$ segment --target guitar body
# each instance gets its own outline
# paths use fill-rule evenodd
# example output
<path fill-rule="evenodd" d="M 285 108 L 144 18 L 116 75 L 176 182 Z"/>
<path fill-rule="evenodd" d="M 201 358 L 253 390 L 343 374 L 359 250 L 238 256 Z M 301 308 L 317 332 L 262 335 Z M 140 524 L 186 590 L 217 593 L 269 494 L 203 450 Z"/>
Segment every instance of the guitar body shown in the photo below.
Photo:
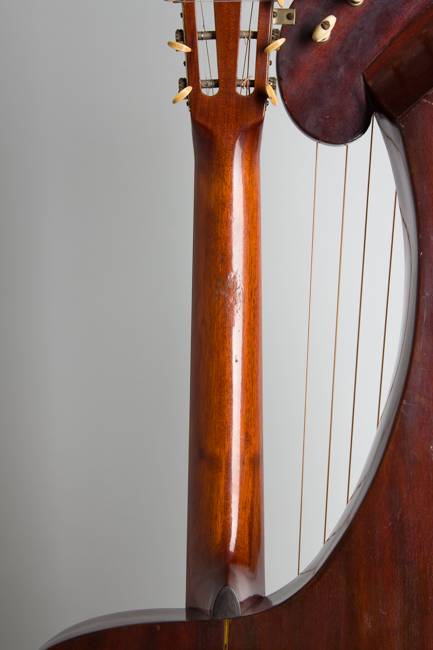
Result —
<path fill-rule="evenodd" d="M 261 449 L 260 267 L 258 158 L 265 89 L 258 56 L 252 113 L 242 116 L 246 102 L 236 99 L 224 113 L 225 89 L 230 83 L 219 48 L 219 72 L 222 84 L 216 98 L 190 98 L 196 157 L 195 239 L 194 259 L 192 393 L 189 514 L 191 518 L 188 547 L 187 609 L 125 613 L 96 619 L 67 630 L 44 646 L 44 650 L 110 650 L 154 648 L 256 650 L 356 648 L 433 648 L 433 303 L 433 4 L 423 1 L 389 3 L 369 0 L 358 9 L 340 2 L 309 3 L 297 0 L 299 32 L 292 31 L 279 57 L 278 75 L 287 109 L 310 136 L 335 143 L 352 140 L 365 130 L 374 110 L 387 144 L 397 186 L 406 242 L 406 323 L 396 377 L 365 471 L 339 523 L 313 563 L 291 583 L 272 596 L 263 598 Z M 310 43 L 311 26 L 334 11 L 349 16 L 359 60 L 341 69 L 353 75 L 342 81 L 350 97 L 340 96 L 326 65 L 335 65 L 350 31 L 336 36 L 335 47 Z M 232 589 L 243 615 L 212 620 L 212 604 L 224 586 Z M 217 8 L 216 25 L 228 31 L 239 13 L 239 2 L 226 2 Z M 219 398 L 213 387 L 225 380 L 226 402 L 214 419 L 211 412 Z M 184 2 L 184 11 L 190 19 L 185 42 L 192 43 L 194 3 Z M 323 90 L 310 109 L 305 108 L 305 98 L 317 82 Z M 227 115 L 231 116 L 234 130 L 221 140 L 215 139 Z M 262 27 L 269 28 L 271 2 L 261 2 Z M 232 515 L 235 491 L 244 516 Z M 245 450 L 243 444 L 243 422 L 252 436 Z M 216 119 L 207 111 L 219 94 Z M 334 106 L 331 118 L 325 124 L 313 116 L 330 116 L 330 106 Z M 356 106 L 353 119 L 344 114 L 348 105 Z M 367 33 L 370 50 L 359 47 Z M 235 56 L 233 39 L 227 48 L 228 56 Z M 189 82 L 199 73 L 192 63 Z M 218 516 L 218 510 L 226 501 L 231 505 Z M 238 474 L 228 471 L 237 461 Z M 359 35 L 353 16 L 359 16 Z M 243 372 L 236 374 L 239 358 Z M 203 539 L 207 528 L 211 543 Z M 216 309 L 212 320 L 205 315 Z M 336 124 L 342 113 L 344 125 Z M 313 78 L 310 90 L 305 80 Z"/>

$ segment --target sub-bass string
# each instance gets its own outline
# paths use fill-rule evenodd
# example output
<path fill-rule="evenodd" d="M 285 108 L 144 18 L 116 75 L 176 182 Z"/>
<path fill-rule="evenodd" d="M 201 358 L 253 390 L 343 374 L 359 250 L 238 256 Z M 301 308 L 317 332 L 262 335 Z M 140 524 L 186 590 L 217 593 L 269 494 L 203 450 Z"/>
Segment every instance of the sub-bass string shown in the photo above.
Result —
<path fill-rule="evenodd" d="M 341 225 L 338 280 L 337 299 L 335 326 L 332 383 L 329 435 L 327 473 L 326 495 L 325 506 L 324 533 L 324 543 L 326 542 L 328 513 L 331 457 L 334 407 L 336 367 L 338 332 L 341 289 L 342 260 L 346 200 L 347 182 L 348 160 L 349 148 L 347 144 L 346 147 L 344 181 Z"/>
<path fill-rule="evenodd" d="M 315 229 L 316 210 L 317 188 L 318 162 L 319 144 L 316 143 L 315 165 L 314 186 L 313 213 L 311 243 L 310 271 L 309 294 L 308 324 L 307 339 L 306 366 L 305 384 L 304 405 L 303 432 L 302 463 L 301 478 L 300 516 L 299 521 L 298 565 L 298 574 L 300 574 L 301 553 L 302 533 L 303 506 L 304 488 L 305 461 L 306 441 L 306 428 L 307 414 L 308 392 L 309 359 L 310 351 L 311 312 L 312 302 L 312 291 L 313 273 L 314 251 Z"/>
<path fill-rule="evenodd" d="M 395 227 L 397 207 L 398 202 L 397 191 L 395 191 L 393 218 L 391 240 L 390 249 L 387 292 L 383 340 L 382 353 L 381 366 L 380 385 L 378 402 L 377 421 L 377 426 L 379 425 L 381 414 L 381 406 L 383 382 L 384 367 L 386 343 L 388 319 L 389 307 L 390 292 L 392 268 L 394 244 Z"/>
<path fill-rule="evenodd" d="M 374 135 L 374 119 L 372 120 L 371 131 L 369 161 L 367 189 L 364 229 L 363 252 L 361 274 L 360 293 L 358 315 L 357 343 L 356 352 L 352 409 L 351 434 L 350 442 L 349 461 L 348 473 L 347 494 L 346 502 L 349 503 L 350 495 L 351 471 L 352 463 L 353 445 L 356 399 L 358 372 L 360 335 L 361 323 L 361 316 L 363 299 L 364 279 L 367 232 L 371 181 L 372 157 Z"/>

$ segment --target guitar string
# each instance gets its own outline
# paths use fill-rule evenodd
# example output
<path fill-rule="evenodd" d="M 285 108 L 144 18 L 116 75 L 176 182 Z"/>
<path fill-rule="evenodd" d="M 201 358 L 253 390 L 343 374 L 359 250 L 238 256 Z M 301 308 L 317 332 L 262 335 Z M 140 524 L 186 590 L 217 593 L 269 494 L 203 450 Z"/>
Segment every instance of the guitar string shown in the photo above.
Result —
<path fill-rule="evenodd" d="M 302 534 L 303 506 L 304 488 L 305 461 L 306 441 L 306 425 L 307 413 L 308 391 L 309 360 L 310 348 L 311 315 L 312 299 L 312 289 L 313 271 L 314 251 L 315 229 L 317 191 L 318 163 L 319 143 L 316 143 L 315 162 L 314 189 L 312 226 L 311 245 L 310 270 L 309 293 L 308 323 L 307 332 L 306 372 L 305 383 L 304 408 L 303 431 L 302 465 L 301 474 L 301 488 L 300 507 L 299 530 L 298 555 L 298 576 L 300 573 L 301 552 Z"/>
<path fill-rule="evenodd" d="M 250 57 L 251 43 L 251 28 L 253 15 L 254 3 L 252 3 L 249 21 L 249 26 L 248 31 L 249 33 L 248 38 L 245 39 L 245 52 L 242 73 L 242 77 L 241 75 L 243 86 L 242 84 L 240 92 L 242 95 L 242 91 L 245 87 L 245 93 L 249 95 L 249 84 L 244 84 L 249 78 Z"/>
<path fill-rule="evenodd" d="M 250 95 L 250 86 L 248 82 L 250 75 L 250 65 L 251 43 L 251 31 L 252 21 L 253 17 L 254 3 L 252 3 L 251 8 L 249 24 L 248 33 L 248 49 L 247 47 L 248 52 L 247 73 L 246 72 L 247 85 L 246 94 Z"/>
<path fill-rule="evenodd" d="M 389 310 L 390 289 L 391 283 L 392 268 L 394 244 L 395 226 L 397 207 L 398 199 L 396 190 L 395 193 L 393 217 L 390 251 L 390 257 L 388 274 L 387 297 L 386 301 L 385 318 L 382 352 L 381 366 L 380 383 L 377 417 L 377 426 L 379 425 L 381 414 L 381 407 L 383 383 L 384 366 L 386 346 L 387 331 Z"/>
<path fill-rule="evenodd" d="M 338 281 L 337 298 L 335 326 L 333 364 L 330 419 L 328 453 L 325 511 L 323 544 L 326 540 L 329 499 L 330 469 L 331 463 L 331 455 L 334 409 L 335 385 L 336 371 L 337 349 L 340 304 L 341 288 L 342 262 L 344 230 L 347 185 L 348 160 L 349 154 L 349 148 L 346 144 L 345 166 L 344 175 L 343 202 L 342 209 L 340 244 Z"/>
<path fill-rule="evenodd" d="M 209 78 L 207 74 L 206 63 L 206 57 L 205 60 L 205 71 L 204 69 L 205 75 L 205 79 L 208 80 L 212 80 L 211 66 L 209 50 L 208 43 L 206 39 L 205 38 L 204 42 L 206 53 L 207 60 L 208 64 L 209 74 Z M 203 31 L 204 33 L 206 30 L 205 23 L 205 19 L 203 5 L 203 0 L 200 0 L 200 5 L 202 17 Z M 216 94 L 215 93 L 213 86 L 211 89 L 212 95 Z"/>
<path fill-rule="evenodd" d="M 357 338 L 353 393 L 351 429 L 349 457 L 348 479 L 347 488 L 347 503 L 349 502 L 350 494 L 351 473 L 352 465 L 353 445 L 354 431 L 355 413 L 357 386 L 359 358 L 360 333 L 361 327 L 361 317 L 363 298 L 365 263 L 367 232 L 370 196 L 372 159 L 374 135 L 374 119 L 373 117 L 371 128 L 370 148 L 369 157 L 366 204 L 364 228 L 363 251 L 361 272 L 360 295 L 359 302 L 358 319 Z"/>

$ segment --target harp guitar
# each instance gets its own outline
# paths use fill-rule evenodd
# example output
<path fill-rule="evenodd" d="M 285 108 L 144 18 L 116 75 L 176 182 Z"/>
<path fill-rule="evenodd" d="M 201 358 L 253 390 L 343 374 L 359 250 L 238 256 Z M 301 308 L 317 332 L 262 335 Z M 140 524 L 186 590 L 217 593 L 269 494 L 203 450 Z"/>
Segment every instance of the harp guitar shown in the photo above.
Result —
<path fill-rule="evenodd" d="M 187 76 L 176 99 L 186 99 L 190 107 L 195 157 L 195 189 L 187 574 L 186 609 L 127 612 L 88 621 L 65 631 L 46 644 L 43 650 L 109 650 L 154 648 L 255 650 L 323 648 L 433 648 L 433 268 L 433 129 L 433 3 L 429 0 L 324 0 L 320 2 L 296 0 L 288 11 L 267 0 L 260 1 L 257 32 L 247 35 L 257 41 L 254 82 L 237 77 L 241 2 L 214 0 L 215 31 L 198 33 L 195 0 L 184 0 L 182 7 L 184 26 L 173 46 L 185 52 Z M 278 48 L 278 80 L 286 108 L 303 131 L 318 141 L 342 145 L 363 134 L 375 112 L 386 142 L 396 182 L 402 214 L 406 253 L 406 322 L 396 377 L 365 471 L 341 519 L 312 564 L 286 587 L 268 597 L 264 591 L 262 449 L 259 153 L 262 127 L 267 99 L 276 100 L 268 77 L 270 50 Z M 216 40 L 219 78 L 204 82 L 199 67 L 198 40 Z M 236 88 L 250 82 L 250 93 L 240 94 Z M 210 96 L 203 91 L 209 82 L 216 92 Z M 281 34 L 271 30 L 280 19 Z M 319 42 L 311 40 L 317 26 Z"/>

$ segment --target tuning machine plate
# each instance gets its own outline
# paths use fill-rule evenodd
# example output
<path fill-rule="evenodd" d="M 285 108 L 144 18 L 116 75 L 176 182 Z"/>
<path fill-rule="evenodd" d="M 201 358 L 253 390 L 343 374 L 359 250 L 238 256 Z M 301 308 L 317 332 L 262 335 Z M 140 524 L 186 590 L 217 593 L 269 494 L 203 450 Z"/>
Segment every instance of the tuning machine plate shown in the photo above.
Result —
<path fill-rule="evenodd" d="M 272 15 L 272 25 L 295 25 L 296 17 L 296 9 L 288 8 L 274 8 Z"/>

